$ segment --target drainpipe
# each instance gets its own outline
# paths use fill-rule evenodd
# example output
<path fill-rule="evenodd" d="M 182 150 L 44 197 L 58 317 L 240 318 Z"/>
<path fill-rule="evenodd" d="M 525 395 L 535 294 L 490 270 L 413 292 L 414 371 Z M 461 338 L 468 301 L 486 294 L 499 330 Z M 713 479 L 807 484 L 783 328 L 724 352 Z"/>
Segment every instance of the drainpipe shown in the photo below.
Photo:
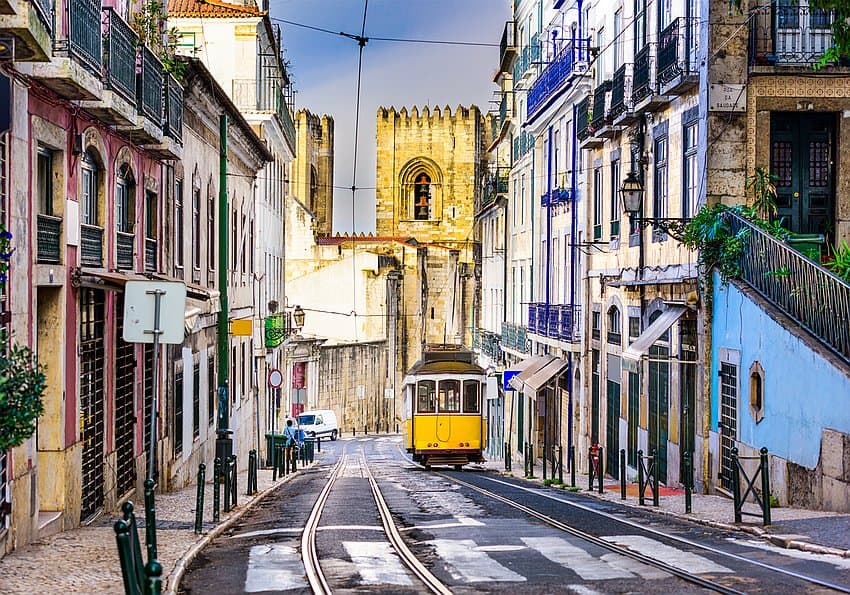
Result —
<path fill-rule="evenodd" d="M 550 303 L 551 291 L 551 243 L 552 239 L 551 234 L 551 202 L 552 180 L 552 165 L 554 149 L 552 144 L 553 138 L 552 129 L 550 126 L 547 131 L 549 153 L 546 157 L 546 181 L 547 203 L 546 213 L 547 241 L 545 259 L 545 299 L 547 306 L 546 310 L 547 314 L 547 326 L 548 324 L 548 307 Z"/>
<path fill-rule="evenodd" d="M 216 447 L 216 456 L 223 460 L 232 454 L 232 431 L 229 427 L 229 405 L 228 384 L 229 362 L 229 334 L 228 275 L 229 233 L 228 218 L 227 165 L 227 137 L 228 123 L 226 114 L 221 114 L 220 119 L 219 173 L 219 271 L 220 309 L 217 328 L 218 382 L 218 417 Z"/>
<path fill-rule="evenodd" d="M 577 168 L 577 140 L 575 123 L 577 116 L 577 106 L 573 103 L 572 112 L 573 124 L 571 138 L 572 151 L 571 158 L 571 193 L 572 197 L 571 214 L 570 270 L 570 286 L 569 305 L 574 327 L 576 272 L 577 268 L 576 261 L 578 253 L 576 241 L 576 236 L 578 224 L 578 214 L 577 210 L 578 196 L 576 168 Z M 568 447 L 573 445 L 573 397 L 574 389 L 573 354 L 571 349 L 568 353 L 568 365 L 567 369 L 568 379 Z M 570 459 L 568 454 L 568 463 L 571 469 L 575 462 Z M 568 449 L 568 453 L 573 453 L 572 449 Z M 582 1 L 579 0 L 579 9 Z"/>

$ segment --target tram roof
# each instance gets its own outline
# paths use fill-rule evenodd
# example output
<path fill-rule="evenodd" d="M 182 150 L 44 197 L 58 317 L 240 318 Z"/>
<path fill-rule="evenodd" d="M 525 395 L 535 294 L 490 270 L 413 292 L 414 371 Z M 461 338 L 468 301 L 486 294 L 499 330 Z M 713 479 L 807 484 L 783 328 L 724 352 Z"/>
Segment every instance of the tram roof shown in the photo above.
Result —
<path fill-rule="evenodd" d="M 485 374 L 484 369 L 474 363 L 462 361 L 434 361 L 420 360 L 408 371 L 408 375 L 426 375 L 449 374 Z"/>

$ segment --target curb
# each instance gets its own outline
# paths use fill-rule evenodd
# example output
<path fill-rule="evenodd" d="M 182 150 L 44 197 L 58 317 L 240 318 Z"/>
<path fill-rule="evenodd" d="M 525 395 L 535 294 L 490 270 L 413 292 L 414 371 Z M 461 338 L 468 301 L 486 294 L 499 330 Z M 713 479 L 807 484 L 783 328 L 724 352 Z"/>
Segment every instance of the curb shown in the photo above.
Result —
<path fill-rule="evenodd" d="M 245 514 L 270 494 L 293 479 L 297 475 L 292 473 L 283 478 L 279 478 L 277 482 L 256 495 L 251 501 L 231 514 L 227 519 L 202 536 L 199 540 L 195 542 L 185 554 L 177 560 L 172 570 L 165 578 L 166 586 L 162 591 L 164 595 L 176 595 L 177 589 L 188 564 L 192 562 L 199 552 L 213 540 L 237 522 Z M 315 462 L 301 469 L 308 469 L 314 466 Z"/>

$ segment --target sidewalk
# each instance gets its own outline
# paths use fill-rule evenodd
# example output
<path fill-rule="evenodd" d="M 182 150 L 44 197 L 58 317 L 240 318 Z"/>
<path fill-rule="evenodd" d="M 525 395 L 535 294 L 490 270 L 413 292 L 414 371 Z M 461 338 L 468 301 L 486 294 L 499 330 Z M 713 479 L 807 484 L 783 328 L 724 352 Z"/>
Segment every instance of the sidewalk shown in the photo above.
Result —
<path fill-rule="evenodd" d="M 757 513 L 758 517 L 744 515 L 742 524 L 734 524 L 734 509 L 732 500 L 721 495 L 692 494 L 692 512 L 686 515 L 684 490 L 660 486 L 659 507 L 652 506 L 651 490 L 647 487 L 644 507 L 639 505 L 638 498 L 638 488 L 636 484 L 627 484 L 627 500 L 621 500 L 619 481 L 605 479 L 603 494 L 599 494 L 595 484 L 593 492 L 588 490 L 588 476 L 576 474 L 576 483 L 582 494 L 659 514 L 678 518 L 724 530 L 742 532 L 747 537 L 758 537 L 781 547 L 821 554 L 830 554 L 850 558 L 850 514 L 845 514 L 786 507 L 772 507 L 771 512 L 771 525 L 763 527 L 761 521 L 761 511 L 755 503 L 744 504 L 744 512 Z M 504 461 L 498 459 L 486 462 L 485 468 L 507 476 L 522 478 L 522 462 L 518 472 L 516 461 L 511 472 L 504 471 Z M 542 484 L 541 474 L 542 468 L 538 465 L 534 470 L 536 478 L 528 481 Z M 569 473 L 563 475 L 565 482 L 569 483 Z"/>
<path fill-rule="evenodd" d="M 113 525 L 121 516 L 120 512 L 106 513 L 88 526 L 61 532 L 9 554 L 0 560 L 0 593 L 7 595 L 28 595 L 45 593 L 62 594 L 74 593 L 123 594 L 123 585 Z M 272 469 L 259 469 L 257 482 L 258 492 L 252 496 L 244 495 L 247 488 L 247 470 L 238 475 L 238 505 L 228 513 L 221 512 L 220 522 L 216 525 L 212 524 L 213 494 L 211 482 L 206 483 L 203 532 L 199 535 L 194 534 L 194 526 L 197 486 L 191 486 L 179 491 L 156 495 L 157 541 L 159 560 L 163 567 L 163 593 L 168 593 L 176 576 L 182 575 L 185 563 L 210 540 L 227 528 L 269 493 L 296 475 L 291 474 L 272 482 Z M 137 520 L 144 526 L 144 510 L 140 497 L 136 503 Z M 144 529 L 140 527 L 140 540 L 143 551 L 145 546 Z"/>

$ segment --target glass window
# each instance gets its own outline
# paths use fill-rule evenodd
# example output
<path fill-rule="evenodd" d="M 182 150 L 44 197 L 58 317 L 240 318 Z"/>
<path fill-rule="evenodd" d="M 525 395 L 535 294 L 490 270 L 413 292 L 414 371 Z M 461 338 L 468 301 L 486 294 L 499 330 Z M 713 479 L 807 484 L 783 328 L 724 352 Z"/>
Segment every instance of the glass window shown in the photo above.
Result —
<path fill-rule="evenodd" d="M 436 382 L 431 380 L 422 380 L 417 383 L 417 413 L 436 413 Z"/>
<path fill-rule="evenodd" d="M 217 235 L 216 224 L 216 210 L 215 195 L 213 189 L 212 184 L 208 182 L 207 201 L 207 253 L 208 271 L 215 271 L 216 245 L 216 239 Z"/>
<path fill-rule="evenodd" d="M 98 180 L 99 174 L 96 160 L 89 151 L 83 154 L 81 162 L 81 188 L 82 194 L 81 199 L 82 223 L 89 225 L 98 225 Z"/>
<path fill-rule="evenodd" d="M 201 262 L 201 247 L 200 238 L 201 216 L 201 189 L 198 187 L 193 189 L 192 206 L 192 231 L 193 267 L 200 270 Z"/>
<path fill-rule="evenodd" d="M 480 383 L 476 380 L 465 380 L 463 384 L 464 386 L 464 390 L 463 409 L 465 413 L 480 413 L 479 392 Z"/>
<path fill-rule="evenodd" d="M 442 380 L 439 384 L 439 404 L 440 412 L 445 412 L 456 413 L 460 412 L 460 381 L 456 380 Z"/>
<path fill-rule="evenodd" d="M 615 160 L 611 162 L 611 178 L 610 201 L 610 235 L 612 239 L 619 237 L 620 233 L 620 211 L 619 200 L 620 174 L 620 160 Z"/>
<path fill-rule="evenodd" d="M 640 317 L 636 316 L 629 316 L 629 335 L 630 341 L 636 338 L 640 335 Z"/>
<path fill-rule="evenodd" d="M 596 240 L 601 239 L 602 235 L 602 172 L 601 168 L 594 169 L 593 206 L 593 239 Z"/>
<path fill-rule="evenodd" d="M 46 215 L 53 215 L 53 186 L 52 182 L 53 172 L 53 152 L 45 148 L 39 148 L 37 158 L 37 188 L 40 213 Z"/>
<path fill-rule="evenodd" d="M 178 267 L 182 267 L 184 263 L 184 214 L 182 188 L 182 181 L 178 180 L 175 186 L 175 221 L 174 225 L 175 229 L 174 237 L 175 265 Z"/>
<path fill-rule="evenodd" d="M 607 319 L 608 323 L 607 338 L 607 342 L 611 344 L 622 345 L 621 319 L 620 312 L 616 306 L 612 306 L 608 311 Z"/>
<path fill-rule="evenodd" d="M 668 150 L 667 137 L 663 136 L 655 140 L 655 165 L 654 182 L 653 205 L 653 216 L 657 218 L 663 218 L 667 217 L 668 188 Z M 660 230 L 655 229 L 653 233 L 653 239 L 657 241 L 665 236 Z"/>
<path fill-rule="evenodd" d="M 684 126 L 684 147 L 683 170 L 684 188 L 682 206 L 682 216 L 688 218 L 693 217 L 695 213 L 698 198 L 697 193 L 698 175 L 697 162 L 697 150 L 698 130 L 697 121 Z"/>

